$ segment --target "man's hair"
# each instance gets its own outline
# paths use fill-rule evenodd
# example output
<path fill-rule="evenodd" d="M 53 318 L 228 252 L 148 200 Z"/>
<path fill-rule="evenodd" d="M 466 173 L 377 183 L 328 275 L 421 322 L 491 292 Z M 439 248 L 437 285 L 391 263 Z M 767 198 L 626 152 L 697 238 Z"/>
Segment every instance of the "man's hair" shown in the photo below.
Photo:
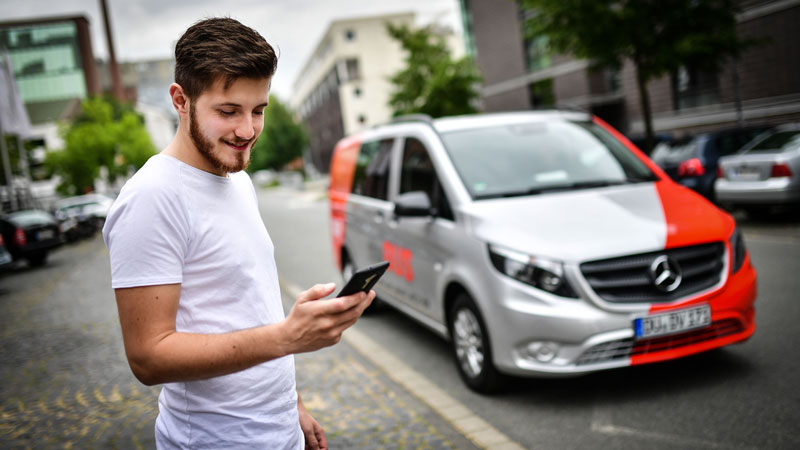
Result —
<path fill-rule="evenodd" d="M 273 48 L 258 32 L 231 18 L 211 18 L 200 21 L 189 27 L 176 44 L 175 51 L 175 82 L 181 86 L 189 99 L 194 99 L 219 79 L 223 79 L 226 90 L 236 79 L 243 78 L 258 79 L 272 77 L 277 67 L 277 57 Z"/>

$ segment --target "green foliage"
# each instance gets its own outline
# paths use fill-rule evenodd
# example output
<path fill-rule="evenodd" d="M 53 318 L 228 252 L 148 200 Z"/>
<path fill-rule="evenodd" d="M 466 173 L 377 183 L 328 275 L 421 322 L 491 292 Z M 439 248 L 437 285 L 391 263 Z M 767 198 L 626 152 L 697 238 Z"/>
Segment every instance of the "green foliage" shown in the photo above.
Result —
<path fill-rule="evenodd" d="M 305 128 L 295 120 L 293 115 L 286 105 L 281 102 L 276 96 L 270 94 L 269 105 L 264 111 L 264 128 L 253 150 L 248 172 L 265 169 L 279 170 L 296 158 L 301 156 L 304 149 L 308 144 L 309 139 Z"/>
<path fill-rule="evenodd" d="M 472 60 L 466 57 L 454 61 L 451 56 L 443 38 L 435 34 L 428 28 L 412 30 L 406 26 L 395 26 L 387 23 L 387 30 L 390 36 L 399 41 L 403 49 L 407 52 L 406 60 L 406 68 L 393 75 L 390 79 L 395 88 L 390 97 L 389 104 L 392 108 L 394 116 L 419 113 L 426 114 L 435 117 L 473 113 L 477 111 L 473 105 L 479 96 L 475 86 L 482 80 Z"/>
<path fill-rule="evenodd" d="M 625 59 L 631 60 L 636 68 L 648 136 L 652 135 L 648 95 L 644 89 L 649 80 L 677 71 L 682 65 L 705 71 L 717 71 L 728 57 L 737 56 L 755 41 L 740 38 L 736 31 L 736 16 L 739 11 L 739 0 L 519 0 L 524 9 L 530 12 L 525 24 L 528 37 L 546 36 L 552 51 L 568 53 L 591 60 L 595 66 L 620 68 Z"/>
<path fill-rule="evenodd" d="M 557 51 L 569 52 L 578 57 L 588 58 L 600 65 L 619 67 L 624 59 L 631 59 L 638 67 L 645 79 L 651 79 L 673 71 L 685 64 L 704 70 L 715 70 L 730 56 L 738 55 L 748 42 L 738 37 L 736 31 L 736 15 L 739 11 L 738 0 L 640 0 L 634 1 L 604 0 L 520 0 L 527 10 L 535 11 L 525 23 L 530 36 L 546 35 L 552 48 Z"/>
<path fill-rule="evenodd" d="M 100 174 L 100 167 L 106 167 L 109 181 L 114 182 L 118 176 L 125 176 L 131 168 L 138 169 L 156 152 L 140 116 L 129 106 L 99 98 L 89 98 L 82 103 L 82 112 L 73 122 L 62 130 L 65 146 L 64 150 L 49 152 L 45 161 L 55 174 L 61 175 L 62 181 L 57 190 L 64 195 L 74 195 L 93 190 L 95 180 Z"/>

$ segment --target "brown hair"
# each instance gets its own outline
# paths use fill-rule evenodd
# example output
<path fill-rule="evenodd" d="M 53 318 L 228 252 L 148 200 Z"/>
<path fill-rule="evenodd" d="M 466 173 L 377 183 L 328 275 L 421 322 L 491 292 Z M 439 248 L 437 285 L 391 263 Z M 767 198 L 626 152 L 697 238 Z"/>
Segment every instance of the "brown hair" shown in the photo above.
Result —
<path fill-rule="evenodd" d="M 226 90 L 237 78 L 251 78 L 256 79 L 272 77 L 277 67 L 277 56 L 272 46 L 256 31 L 231 18 L 211 18 L 200 21 L 189 27 L 176 44 L 175 51 L 175 82 L 181 86 L 189 99 L 195 99 L 220 78 L 224 78 Z"/>

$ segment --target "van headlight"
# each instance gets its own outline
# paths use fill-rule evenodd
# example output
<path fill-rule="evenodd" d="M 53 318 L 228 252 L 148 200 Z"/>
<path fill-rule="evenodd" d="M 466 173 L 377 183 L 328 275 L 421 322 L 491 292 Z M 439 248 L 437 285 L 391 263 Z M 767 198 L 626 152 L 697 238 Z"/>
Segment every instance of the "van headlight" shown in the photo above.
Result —
<path fill-rule="evenodd" d="M 731 253 L 732 273 L 735 274 L 742 267 L 746 253 L 746 249 L 742 234 L 736 226 L 729 240 L 730 246 L 732 254 Z"/>
<path fill-rule="evenodd" d="M 495 268 L 504 274 L 519 281 L 558 296 L 573 298 L 578 298 L 564 275 L 563 263 L 549 259 L 535 257 L 496 246 L 489 245 L 489 253 L 491 261 Z"/>

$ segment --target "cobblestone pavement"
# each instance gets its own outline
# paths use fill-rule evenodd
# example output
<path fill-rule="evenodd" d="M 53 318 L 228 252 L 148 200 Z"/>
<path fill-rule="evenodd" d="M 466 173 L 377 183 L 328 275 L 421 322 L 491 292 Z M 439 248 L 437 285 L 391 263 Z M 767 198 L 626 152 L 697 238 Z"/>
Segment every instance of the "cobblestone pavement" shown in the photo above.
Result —
<path fill-rule="evenodd" d="M 0 278 L 0 399 L 0 448 L 71 449 L 154 449 L 153 425 L 157 412 L 158 387 L 143 387 L 132 375 L 125 360 L 114 299 L 110 286 L 107 253 L 99 234 L 94 239 L 63 247 L 52 254 L 46 267 L 34 269 L 19 266 Z M 331 449 L 445 449 L 476 448 L 439 416 L 392 381 L 372 364 L 343 342 L 337 346 L 317 352 L 296 356 L 299 389 L 308 408 L 325 428 Z"/>

